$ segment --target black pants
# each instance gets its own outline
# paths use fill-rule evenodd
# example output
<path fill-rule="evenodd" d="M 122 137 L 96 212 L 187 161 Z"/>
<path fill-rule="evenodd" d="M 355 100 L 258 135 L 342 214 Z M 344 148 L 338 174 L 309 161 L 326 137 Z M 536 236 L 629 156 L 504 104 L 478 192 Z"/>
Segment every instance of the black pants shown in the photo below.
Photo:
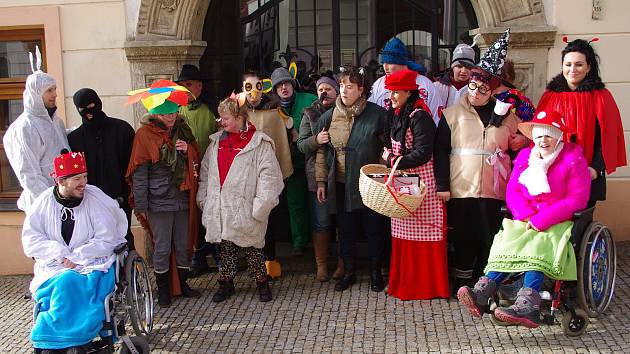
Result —
<path fill-rule="evenodd" d="M 290 240 L 290 224 L 287 197 L 287 190 L 286 185 L 279 197 L 279 203 L 276 207 L 272 209 L 269 216 L 267 228 L 265 236 L 265 245 L 263 249 L 266 260 L 276 260 L 276 240 L 285 239 Z"/>
<path fill-rule="evenodd" d="M 340 249 L 342 257 L 349 257 L 354 258 L 356 254 L 356 240 L 361 231 L 365 233 L 368 243 L 368 255 L 371 261 L 381 260 L 384 252 L 385 244 L 385 235 L 387 218 L 366 207 L 354 210 L 350 212 L 346 212 L 344 203 L 345 193 L 345 185 L 337 182 L 336 189 L 336 218 L 339 231 L 339 235 Z"/>
<path fill-rule="evenodd" d="M 504 202 L 500 200 L 487 198 L 458 198 L 450 200 L 447 204 L 448 238 L 450 251 L 449 260 L 449 266 L 454 269 L 454 276 L 463 279 L 475 279 L 483 275 L 483 271 L 486 265 L 495 234 L 499 231 L 503 216 L 500 209 Z"/>

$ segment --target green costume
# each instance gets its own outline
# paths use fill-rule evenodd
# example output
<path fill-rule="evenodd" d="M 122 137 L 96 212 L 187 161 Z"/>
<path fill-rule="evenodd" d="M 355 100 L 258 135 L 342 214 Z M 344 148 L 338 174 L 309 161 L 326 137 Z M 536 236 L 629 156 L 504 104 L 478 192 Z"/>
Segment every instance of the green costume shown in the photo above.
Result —
<path fill-rule="evenodd" d="M 305 170 L 305 155 L 298 150 L 296 142 L 292 138 L 291 143 L 291 155 L 294 172 L 287 180 L 287 198 L 289 210 L 293 249 L 303 249 L 310 238 L 310 224 L 309 203 L 310 199 Z M 310 107 L 317 97 L 311 93 L 296 92 L 294 95 L 294 101 L 289 114 L 293 120 L 293 126 L 296 131 L 299 129 L 302 118 L 302 112 L 305 108 Z"/>
<path fill-rule="evenodd" d="M 492 271 L 511 273 L 525 271 L 540 271 L 552 279 L 563 280 L 577 280 L 575 253 L 571 243 L 571 231 L 573 224 L 572 220 L 557 224 L 543 231 L 537 231 L 533 229 L 526 230 L 526 223 L 518 220 L 503 219 L 503 229 L 495 237 L 490 253 L 485 273 Z"/>
<path fill-rule="evenodd" d="M 209 108 L 207 104 L 203 103 L 198 103 L 195 101 L 184 107 L 185 106 L 180 107 L 180 113 L 188 125 L 189 125 L 198 144 L 200 149 L 200 154 L 202 158 L 206 151 L 206 150 L 209 145 L 209 136 L 217 131 L 215 116 Z"/>

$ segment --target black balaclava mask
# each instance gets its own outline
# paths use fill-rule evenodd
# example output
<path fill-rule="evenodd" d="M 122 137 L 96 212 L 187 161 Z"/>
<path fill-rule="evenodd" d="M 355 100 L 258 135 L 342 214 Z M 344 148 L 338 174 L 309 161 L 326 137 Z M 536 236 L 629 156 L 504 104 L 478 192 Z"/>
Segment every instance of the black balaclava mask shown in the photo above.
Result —
<path fill-rule="evenodd" d="M 75 93 L 73 97 L 74 103 L 82 118 L 83 124 L 93 124 L 101 121 L 105 116 L 102 110 L 102 103 L 97 93 L 93 90 L 89 88 L 82 88 Z M 87 106 L 92 103 L 94 103 L 94 108 L 87 108 Z M 92 114 L 92 119 L 87 119 L 87 114 Z"/>

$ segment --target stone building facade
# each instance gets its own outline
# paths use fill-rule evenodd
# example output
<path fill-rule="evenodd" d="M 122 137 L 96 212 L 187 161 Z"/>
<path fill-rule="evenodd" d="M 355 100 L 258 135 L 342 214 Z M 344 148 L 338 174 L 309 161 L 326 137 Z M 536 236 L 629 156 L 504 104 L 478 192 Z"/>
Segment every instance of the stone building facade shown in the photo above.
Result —
<path fill-rule="evenodd" d="M 209 73 L 225 73 L 232 81 L 223 81 L 211 77 L 210 86 L 225 90 L 238 84 L 238 73 L 243 61 L 239 19 L 248 17 L 247 6 L 263 8 L 270 3 L 279 3 L 280 8 L 293 4 L 293 0 L 275 1 L 169 0 L 5 0 L 0 3 L 0 44 L 5 34 L 24 29 L 38 29 L 42 34 L 47 70 L 57 78 L 60 110 L 68 128 L 80 124 L 80 118 L 72 103 L 72 93 L 83 87 L 92 87 L 101 95 L 105 112 L 112 116 L 120 117 L 136 125 L 143 112 L 142 107 L 125 105 L 127 91 L 146 86 L 158 78 L 175 79 L 183 63 L 201 64 Z M 471 36 L 481 34 L 478 44 L 482 52 L 507 26 L 512 28 L 509 56 L 516 64 L 516 85 L 535 101 L 542 95 L 547 81 L 561 71 L 560 52 L 564 45 L 561 38 L 566 35 L 571 39 L 601 37 L 595 46 L 601 58 L 601 75 L 618 102 L 626 129 L 626 140 L 630 142 L 630 73 L 620 69 L 630 40 L 630 30 L 624 17 L 627 5 L 625 0 L 608 0 L 595 10 L 591 1 L 556 0 L 453 0 L 452 4 L 469 8 L 476 26 L 468 29 Z M 617 240 L 630 240 L 630 223 L 620 211 L 630 208 L 630 170 L 623 168 L 609 178 L 608 200 L 598 206 L 597 217 L 610 226 Z M 19 236 L 23 213 L 9 210 L 0 212 L 0 237 L 8 239 L 8 252 L 19 258 L 22 253 Z M 301 15 L 315 13 L 313 6 L 323 9 L 341 1 L 342 15 L 332 10 L 333 17 L 346 22 L 349 15 L 343 12 L 344 0 L 297 0 L 305 8 L 289 10 L 288 27 Z M 356 10 L 357 33 L 363 33 L 359 25 L 369 28 L 378 14 L 372 9 L 380 7 L 378 0 L 365 0 L 367 14 Z M 0 273 L 18 273 L 32 270 L 27 262 L 21 264 L 13 258 L 0 257 Z M 422 1 L 397 0 L 422 11 Z M 10 96 L 3 96 L 3 78 L 0 76 L 0 102 Z M 313 17 L 315 22 L 328 23 L 326 16 Z M 377 46 L 375 35 L 370 33 L 368 42 Z M 135 230 L 140 237 L 141 231 L 136 226 Z M 314 24 L 315 33 L 321 28 Z"/>

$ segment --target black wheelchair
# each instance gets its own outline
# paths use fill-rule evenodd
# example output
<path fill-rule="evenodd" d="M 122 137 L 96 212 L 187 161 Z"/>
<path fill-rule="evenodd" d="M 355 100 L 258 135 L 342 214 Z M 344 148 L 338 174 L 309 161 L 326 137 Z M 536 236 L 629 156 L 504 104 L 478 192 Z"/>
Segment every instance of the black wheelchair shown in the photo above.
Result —
<path fill-rule="evenodd" d="M 113 291 L 104 299 L 105 317 L 99 338 L 85 345 L 84 348 L 87 353 L 115 353 L 117 345 L 120 341 L 120 354 L 150 354 L 150 349 L 146 337 L 151 333 L 153 325 L 153 314 L 154 309 L 151 285 L 148 268 L 142 257 L 138 255 L 136 251 L 128 251 L 127 244 L 123 243 L 115 249 L 116 258 L 115 267 L 115 285 Z M 128 336 L 126 326 L 129 320 L 134 336 Z M 39 307 L 36 303 L 33 313 L 33 323 L 39 312 Z M 35 349 L 35 353 L 39 354 L 43 350 Z"/>
<path fill-rule="evenodd" d="M 544 287 L 540 293 L 543 303 L 550 306 L 541 307 L 541 323 L 549 325 L 560 323 L 565 334 L 572 337 L 579 336 L 585 332 L 589 322 L 589 318 L 594 318 L 606 311 L 614 295 L 616 272 L 616 247 L 609 229 L 601 223 L 593 220 L 594 206 L 574 213 L 571 241 L 576 255 L 577 269 L 577 281 L 565 281 L 546 279 Z M 503 306 L 510 304 L 523 284 L 523 272 L 509 277 L 499 286 L 499 291 L 486 311 L 491 315 L 491 321 L 497 325 L 507 325 L 496 318 L 493 313 L 495 309 L 499 304 Z M 503 206 L 502 211 L 509 219 L 511 215 L 507 208 Z M 558 321 L 558 313 L 562 313 L 562 319 Z"/>

